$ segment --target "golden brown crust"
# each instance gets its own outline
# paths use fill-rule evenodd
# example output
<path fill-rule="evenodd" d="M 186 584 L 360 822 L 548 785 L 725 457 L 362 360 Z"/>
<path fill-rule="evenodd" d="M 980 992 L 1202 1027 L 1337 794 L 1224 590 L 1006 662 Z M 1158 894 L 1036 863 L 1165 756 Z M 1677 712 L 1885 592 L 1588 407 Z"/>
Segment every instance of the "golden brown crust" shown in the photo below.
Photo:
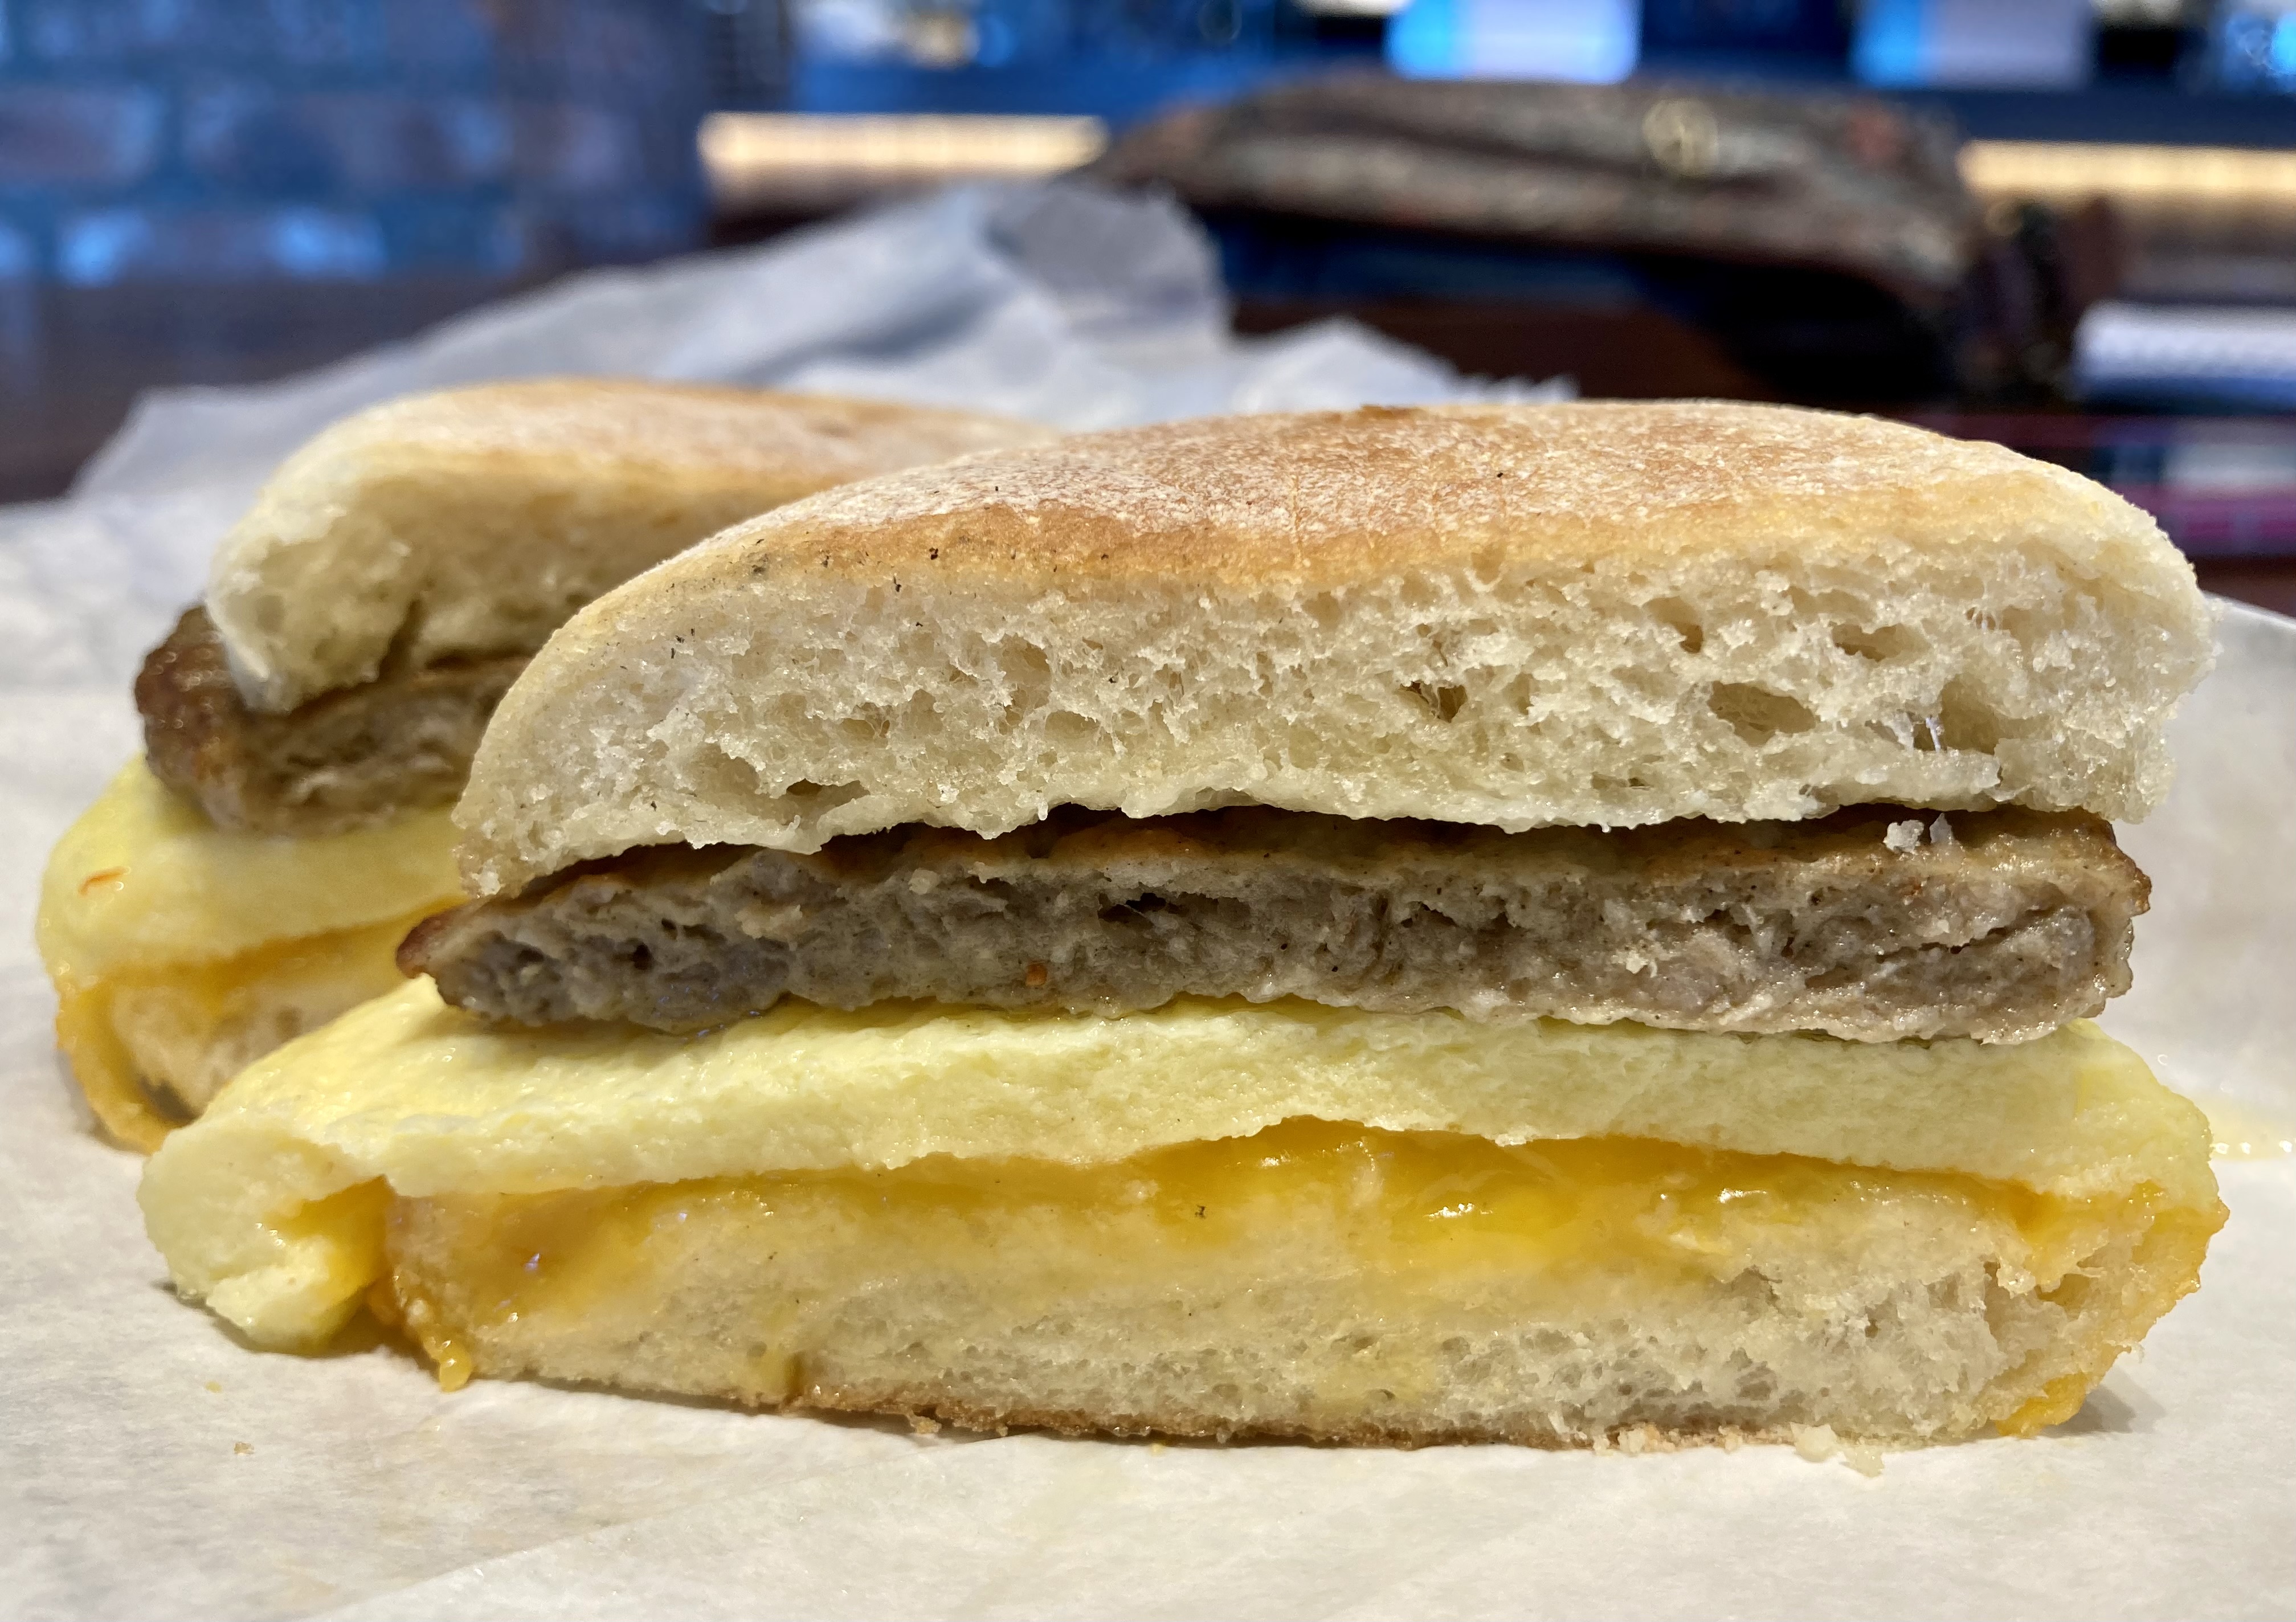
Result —
<path fill-rule="evenodd" d="M 696 578 L 795 566 L 888 583 L 905 571 L 932 570 L 944 583 L 973 578 L 1178 578 L 1245 586 L 1274 580 L 1337 584 L 1410 562 L 1483 561 L 1488 573 L 1531 557 L 1563 561 L 1812 546 L 1852 558 L 1870 555 L 1878 538 L 1924 547 L 1982 546 L 2034 523 L 2065 531 L 2090 547 L 2136 546 L 2166 565 L 2175 558 L 2147 516 L 2095 484 L 1988 443 L 1954 440 L 1899 422 L 1799 409 L 1710 401 L 1417 408 L 1215 418 L 1074 437 L 1055 446 L 984 454 L 941 467 L 886 477 L 730 532 L 676 571 Z"/>
<path fill-rule="evenodd" d="M 388 445 L 462 462 L 546 463 L 571 468 L 647 465 L 714 477 L 739 476 L 769 490 L 777 481 L 783 501 L 868 475 L 990 445 L 1048 438 L 1047 430 L 981 414 L 832 396 L 629 378 L 554 377 L 493 383 L 408 397 L 347 420 L 313 444 L 334 438 L 370 450 Z"/>
<path fill-rule="evenodd" d="M 1544 1426 L 1381 1425 L 1231 1424 L 1204 1414 L 1168 1412 L 1104 1414 L 1090 1411 L 1024 1406 L 992 1407 L 972 1404 L 922 1383 L 846 1388 L 813 1385 L 779 1405 L 744 1405 L 787 1412 L 810 1411 L 890 1415 L 1001 1436 L 1013 1429 L 1039 1429 L 1073 1438 L 1167 1438 L 1221 1443 L 1266 1441 L 1411 1449 L 1431 1446 L 1505 1444 L 1554 1449 L 1671 1451 L 1692 1446 L 1734 1446 L 1747 1443 L 1792 1443 L 1791 1430 L 1726 1426 L 1707 1429 L 1669 1429 L 1649 1423 L 1625 1426 L 1596 1441 Z"/>
<path fill-rule="evenodd" d="M 452 657 L 530 651 L 589 598 L 726 525 L 842 482 L 981 449 L 1044 440 L 1052 430 L 1004 418 L 871 401 L 619 379 L 544 379 L 445 391 L 390 402 L 332 425 L 284 463 L 215 554 L 207 597 L 242 691 L 255 709 L 283 712 L 323 692 L 370 680 L 388 652 L 401 652 L 418 667 Z"/>

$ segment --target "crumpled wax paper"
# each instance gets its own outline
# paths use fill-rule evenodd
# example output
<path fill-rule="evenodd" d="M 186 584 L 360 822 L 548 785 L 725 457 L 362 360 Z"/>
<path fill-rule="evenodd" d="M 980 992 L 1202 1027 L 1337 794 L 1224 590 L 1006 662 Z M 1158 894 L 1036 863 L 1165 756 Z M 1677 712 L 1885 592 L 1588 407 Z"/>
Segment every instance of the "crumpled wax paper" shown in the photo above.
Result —
<path fill-rule="evenodd" d="M 207 548 L 266 466 L 324 419 L 397 389 L 521 371 L 601 369 L 745 378 L 1000 406 L 1080 424 L 1242 406 L 1461 397 L 1469 389 L 1432 362 L 1341 327 L 1250 348 L 1225 339 L 1203 247 L 1169 209 L 1046 192 L 949 194 L 764 250 L 594 277 L 455 324 L 411 346 L 266 389 L 167 397 L 147 407 L 69 503 L 0 519 L 0 1615 L 376 1618 L 801 1617 L 2285 1617 L 2296 1609 L 2296 1159 L 2220 1162 L 2231 1216 L 2191 1298 L 2054 1434 L 1890 1455 L 1877 1478 L 1774 1446 L 1625 1456 L 1464 1446 L 1410 1452 L 994 1438 L 484 1380 L 448 1396 L 407 1355 L 380 1344 L 312 1359 L 255 1353 L 169 1293 L 133 1202 L 139 1159 L 99 1142 L 49 1039 L 53 1002 L 29 941 L 45 850 L 137 741 L 125 681 L 137 651 L 196 586 Z M 2131 992 L 2105 1021 L 2258 1148 L 2296 1126 L 2296 621 L 2228 607 L 2218 668 L 2175 724 L 2181 773 L 2169 805 L 2126 840 L 2156 882 Z"/>

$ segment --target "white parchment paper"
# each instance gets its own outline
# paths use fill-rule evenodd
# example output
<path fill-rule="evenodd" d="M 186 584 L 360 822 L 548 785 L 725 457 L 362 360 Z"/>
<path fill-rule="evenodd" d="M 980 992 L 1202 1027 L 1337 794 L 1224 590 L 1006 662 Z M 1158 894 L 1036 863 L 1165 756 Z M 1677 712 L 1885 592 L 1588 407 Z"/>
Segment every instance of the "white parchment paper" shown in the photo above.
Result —
<path fill-rule="evenodd" d="M 1101 200 L 979 193 L 939 199 L 781 249 L 594 279 L 303 382 L 154 404 L 68 504 L 0 514 L 0 1616 L 416 1617 L 2283 1617 L 2296 1606 L 2296 1160 L 2221 1162 L 2231 1219 L 2193 1297 L 2054 1435 L 1892 1455 L 1877 1479 L 1773 1447 L 1631 1457 L 1475 1447 L 1413 1453 L 988 1438 L 486 1381 L 448 1397 L 406 1356 L 378 1345 L 314 1360 L 252 1353 L 168 1292 L 132 1201 L 139 1159 L 99 1143 L 49 1040 L 53 1001 L 29 941 L 36 880 L 47 847 L 137 741 L 125 674 L 168 610 L 195 593 L 207 545 L 268 462 L 327 417 L 396 389 L 504 371 L 613 369 L 793 381 L 1029 409 L 1056 422 L 1122 421 L 1224 406 L 1456 397 L 1470 388 L 1432 363 L 1342 328 L 1253 348 L 1224 339 L 1208 259 L 1176 215 Z M 2176 724 L 2180 777 L 2169 806 L 2125 838 L 2156 884 L 2132 992 L 2106 1021 L 2256 1143 L 2296 1127 L 2296 622 L 2229 607 L 2219 667 Z M 826 333 L 776 302 L 811 284 L 790 265 L 856 287 L 871 266 L 889 287 L 875 317 Z M 1126 245 L 1086 274 L 1079 217 Z M 1050 248 L 1011 225 L 1076 204 Z M 655 360 L 715 354 L 750 371 Z"/>

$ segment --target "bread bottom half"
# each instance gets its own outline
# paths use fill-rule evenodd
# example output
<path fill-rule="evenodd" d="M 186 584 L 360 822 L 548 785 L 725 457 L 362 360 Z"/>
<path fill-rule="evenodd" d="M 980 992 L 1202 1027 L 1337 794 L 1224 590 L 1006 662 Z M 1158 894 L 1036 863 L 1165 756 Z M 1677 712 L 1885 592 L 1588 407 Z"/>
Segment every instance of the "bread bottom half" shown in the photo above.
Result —
<path fill-rule="evenodd" d="M 404 982 L 392 960 L 397 943 L 424 916 L 461 898 L 452 858 L 453 830 L 445 807 L 350 832 L 304 838 L 222 830 L 159 782 L 141 759 L 129 763 L 57 843 L 45 873 L 37 925 L 38 946 L 59 995 L 58 1039 L 99 1121 L 119 1141 L 147 1151 L 206 1109 L 223 1085 L 256 1059 Z"/>
<path fill-rule="evenodd" d="M 84 984 L 59 983 L 58 1042 L 97 1118 L 108 1131 L 132 1147 L 151 1150 L 172 1129 L 201 1115 L 225 1085 L 256 1059 L 404 982 L 394 960 L 398 944 L 426 913 L 419 910 L 381 924 L 289 939 L 227 958 L 155 966 Z"/>
<path fill-rule="evenodd" d="M 1669 1442 L 1785 1436 L 1806 1425 L 1887 1446 L 2032 1429 L 2069 1417 L 2117 1356 L 2193 1285 L 2215 1217 L 2168 1205 L 2158 1187 L 2070 1200 L 1965 1175 L 1873 1171 L 1788 1155 L 1747 1155 L 1618 1137 L 1502 1145 L 1477 1137 L 1293 1119 L 1245 1138 L 1176 1145 L 1103 1167 L 937 1157 L 890 1171 L 797 1174 L 529 1195 L 392 1200 L 375 1305 L 403 1322 L 453 1386 L 473 1375 L 533 1376 L 783 1406 L 928 1415 L 968 1427 L 1398 1444 L 1471 1440 L 1594 1446 L 1653 1429 Z"/>

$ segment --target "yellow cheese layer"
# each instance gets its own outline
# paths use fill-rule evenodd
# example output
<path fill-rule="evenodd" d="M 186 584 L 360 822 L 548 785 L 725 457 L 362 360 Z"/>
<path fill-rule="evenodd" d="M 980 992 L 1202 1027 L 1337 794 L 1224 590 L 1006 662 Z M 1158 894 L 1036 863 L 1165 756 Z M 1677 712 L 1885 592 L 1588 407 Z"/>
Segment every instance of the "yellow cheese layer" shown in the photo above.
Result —
<path fill-rule="evenodd" d="M 795 1004 L 693 1037 L 602 1027 L 532 1030 L 496 1028 L 441 1004 L 429 981 L 415 981 L 258 1061 L 152 1159 L 142 1193 L 149 1229 L 179 1283 L 264 1344 L 312 1344 L 354 1310 L 373 1235 L 308 1225 L 307 1208 L 377 1179 L 399 1196 L 523 1194 L 798 1171 L 891 1168 L 935 1156 L 1103 1165 L 1175 1144 L 1244 1137 L 1296 1116 L 1357 1123 L 1385 1132 L 1448 1132 L 1504 1143 L 1616 1136 L 1913 1172 L 1960 1173 L 2069 1200 L 2120 1197 L 2149 1184 L 2171 1206 L 2214 1209 L 2205 1118 L 2159 1085 L 2136 1055 L 2085 1022 L 2013 1047 L 1956 1041 L 1866 1044 L 1820 1037 L 1723 1036 L 1557 1023 L 1480 1024 L 1447 1014 L 1385 1015 L 1308 1004 L 1185 1002 L 1116 1020 L 1039 1012 L 882 1007 L 845 1014 Z"/>
<path fill-rule="evenodd" d="M 148 1150 L 249 1061 L 349 1007 L 403 983 L 391 960 L 398 942 L 417 920 L 461 899 L 452 858 L 453 831 L 445 807 L 352 833 L 303 839 L 222 831 L 154 779 L 141 758 L 127 766 L 58 843 L 45 872 L 36 938 L 59 994 L 58 1036 L 99 1119 L 121 1140 Z"/>
<path fill-rule="evenodd" d="M 201 1113 L 224 1085 L 254 1060 L 364 1002 L 387 994 L 406 983 L 396 963 L 397 946 L 429 907 L 379 924 L 278 942 L 236 956 L 122 971 L 86 983 L 60 984 L 57 1037 L 94 1110 L 107 1130 L 131 1147 L 151 1150 L 173 1128 Z"/>
<path fill-rule="evenodd" d="M 418 812 L 382 826 L 311 839 L 218 830 L 200 811 L 157 782 L 140 758 L 125 767 L 56 845 L 44 877 L 35 934 L 52 978 L 82 985 L 124 971 L 240 956 L 275 943 L 374 925 L 453 905 L 461 899 L 448 807 Z"/>
<path fill-rule="evenodd" d="M 2192 1285 L 2213 1217 L 2169 1211 L 2149 1184 L 2119 1196 L 2068 1200 L 1963 1174 L 1874 1171 L 1784 1155 L 1749 1155 L 1613 1136 L 1505 1147 L 1480 1138 L 1294 1118 L 1250 1137 L 1173 1145 L 1105 1166 L 932 1157 L 893 1170 L 810 1172 L 536 1195 L 399 1200 L 388 1219 L 389 1286 L 375 1299 L 422 1340 L 450 1389 L 475 1372 L 605 1380 L 778 1404 L 853 1358 L 857 1327 L 911 1303 L 895 1334 L 927 1335 L 956 1302 L 969 1340 L 1005 1343 L 1018 1326 L 1185 1306 L 1205 1327 L 1257 1294 L 1270 1332 L 1329 1282 L 1365 1321 L 1414 1326 L 1362 1371 L 1389 1390 L 1433 1383 L 1445 1335 L 1521 1331 L 1525 1325 L 1697 1324 L 1746 1276 L 1767 1278 L 1784 1314 L 1821 1297 L 1838 1314 L 1843 1274 L 1880 1296 L 1886 1278 L 1922 1284 L 1980 1257 L 2005 1298 L 2046 1301 L 2112 1256 L 2127 1313 L 2058 1342 L 2044 1358 L 2007 1357 L 1976 1413 L 2013 1429 L 2066 1418 L 2115 1356 Z"/>

